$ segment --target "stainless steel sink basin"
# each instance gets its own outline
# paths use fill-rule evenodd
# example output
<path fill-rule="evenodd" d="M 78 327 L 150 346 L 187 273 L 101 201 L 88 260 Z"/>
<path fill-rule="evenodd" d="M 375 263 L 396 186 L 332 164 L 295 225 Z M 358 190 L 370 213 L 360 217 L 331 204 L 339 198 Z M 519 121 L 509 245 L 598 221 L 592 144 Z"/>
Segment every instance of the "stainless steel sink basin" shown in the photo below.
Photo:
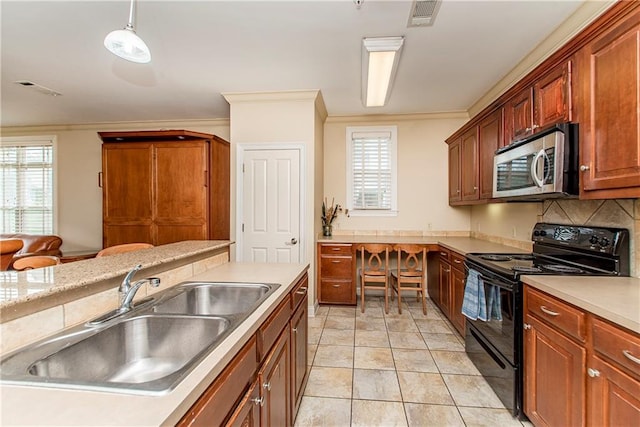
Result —
<path fill-rule="evenodd" d="M 251 311 L 267 297 L 274 285 L 249 283 L 245 284 L 229 283 L 189 282 L 178 286 L 168 292 L 166 298 L 154 305 L 152 309 L 154 313 L 162 313 L 183 314 L 203 316 L 216 315 L 234 315 Z"/>
<path fill-rule="evenodd" d="M 126 319 L 86 336 L 82 334 L 56 338 L 42 343 L 29 351 L 19 353 L 2 362 L 3 380 L 24 380 L 34 384 L 43 381 L 50 385 L 73 386 L 92 389 L 109 388 L 128 391 L 161 392 L 170 390 L 207 352 L 231 326 L 229 319 L 218 317 L 203 317 L 143 315 Z"/>
<path fill-rule="evenodd" d="M 170 391 L 203 359 L 252 313 L 279 285 L 232 283 L 186 282 L 154 295 L 154 300 L 120 315 L 109 316 L 103 321 L 80 325 L 4 356 L 0 363 L 0 379 L 1 383 L 144 394 L 162 394 Z"/>

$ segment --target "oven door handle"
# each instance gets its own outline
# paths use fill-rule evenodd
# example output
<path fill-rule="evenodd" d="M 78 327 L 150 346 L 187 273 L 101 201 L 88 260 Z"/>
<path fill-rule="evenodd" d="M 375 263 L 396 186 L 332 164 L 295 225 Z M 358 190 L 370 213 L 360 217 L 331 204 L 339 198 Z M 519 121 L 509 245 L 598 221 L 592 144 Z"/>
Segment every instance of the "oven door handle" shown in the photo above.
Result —
<path fill-rule="evenodd" d="M 541 158 L 543 159 L 543 169 L 542 173 L 544 174 L 544 165 L 550 161 L 544 149 L 541 149 L 535 156 L 532 162 L 531 167 L 531 176 L 536 185 L 541 188 L 543 187 L 546 176 L 543 176 L 541 179 L 538 175 L 538 165 Z"/>

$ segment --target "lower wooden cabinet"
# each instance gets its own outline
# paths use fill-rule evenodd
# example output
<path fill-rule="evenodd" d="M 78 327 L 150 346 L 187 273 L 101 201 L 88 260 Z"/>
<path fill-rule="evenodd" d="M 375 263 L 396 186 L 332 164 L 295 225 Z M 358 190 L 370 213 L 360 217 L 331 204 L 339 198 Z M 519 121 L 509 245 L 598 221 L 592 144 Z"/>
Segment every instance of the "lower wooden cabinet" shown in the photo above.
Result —
<path fill-rule="evenodd" d="M 430 297 L 434 303 L 451 322 L 459 333 L 464 337 L 466 320 L 461 311 L 464 294 L 465 283 L 464 256 L 442 247 L 437 251 L 429 252 L 427 258 L 427 289 Z"/>
<path fill-rule="evenodd" d="M 356 260 L 353 249 L 353 245 L 349 244 L 338 244 L 318 243 L 317 252 L 318 282 L 318 299 L 319 303 L 356 305 L 356 295 L 354 275 Z"/>
<path fill-rule="evenodd" d="M 308 279 L 306 273 L 286 297 L 224 369 L 179 422 L 179 426 L 260 426 L 289 427 L 294 422 L 307 379 L 308 299 L 307 295 Z"/>
<path fill-rule="evenodd" d="M 596 316 L 572 306 L 556 298 L 525 286 L 524 345 L 524 412 L 535 426 L 638 426 L 640 421 L 640 335 L 603 320 Z"/>

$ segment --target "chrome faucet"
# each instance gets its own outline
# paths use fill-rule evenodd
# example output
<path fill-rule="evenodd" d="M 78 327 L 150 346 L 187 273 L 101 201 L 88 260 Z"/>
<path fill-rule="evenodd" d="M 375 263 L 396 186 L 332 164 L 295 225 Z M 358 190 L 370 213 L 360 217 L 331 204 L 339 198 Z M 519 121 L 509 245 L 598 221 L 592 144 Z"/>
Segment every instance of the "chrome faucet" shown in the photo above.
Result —
<path fill-rule="evenodd" d="M 133 307 L 132 302 L 135 295 L 141 286 L 148 282 L 153 287 L 158 287 L 160 284 L 160 278 L 148 278 L 137 281 L 131 285 L 131 281 L 136 272 L 142 268 L 142 264 L 138 264 L 130 271 L 127 274 L 124 278 L 119 288 L 120 306 L 118 310 L 120 312 L 125 312 L 131 310 Z"/>

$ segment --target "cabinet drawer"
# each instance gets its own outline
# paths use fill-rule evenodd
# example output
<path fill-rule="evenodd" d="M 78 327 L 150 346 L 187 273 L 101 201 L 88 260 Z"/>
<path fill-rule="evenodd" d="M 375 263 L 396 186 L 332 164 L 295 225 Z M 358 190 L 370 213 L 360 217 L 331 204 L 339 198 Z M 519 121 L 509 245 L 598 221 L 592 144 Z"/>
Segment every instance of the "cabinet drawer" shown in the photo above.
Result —
<path fill-rule="evenodd" d="M 293 312 L 297 306 L 305 299 L 308 292 L 308 278 L 305 274 L 305 277 L 299 281 L 291 292 L 291 306 Z"/>
<path fill-rule="evenodd" d="M 595 351 L 610 359 L 636 377 L 640 378 L 640 336 L 625 331 L 618 327 L 614 326 L 599 319 L 593 318 L 592 328 L 593 336 L 593 346 Z"/>
<path fill-rule="evenodd" d="M 352 255 L 352 244 L 321 244 L 320 254 L 325 255 Z"/>
<path fill-rule="evenodd" d="M 282 301 L 278 307 L 269 317 L 259 329 L 257 335 L 257 343 L 259 360 L 262 360 L 266 355 L 288 323 L 292 311 L 291 308 L 289 295 L 287 295 L 284 301 Z"/>
<path fill-rule="evenodd" d="M 448 263 L 452 262 L 451 261 L 451 254 L 447 249 L 443 249 L 442 246 L 439 250 L 440 257 L 441 261 Z"/>
<path fill-rule="evenodd" d="M 321 272 L 322 278 L 330 278 L 351 280 L 352 276 L 352 265 L 353 257 L 336 256 L 336 257 L 323 256 L 321 259 Z"/>
<path fill-rule="evenodd" d="M 352 281 L 340 281 L 322 280 L 320 294 L 322 303 L 355 304 L 355 292 Z"/>
<path fill-rule="evenodd" d="M 451 266 L 456 269 L 460 271 L 464 271 L 464 265 L 465 257 L 457 253 L 452 252 L 451 255 Z"/>
<path fill-rule="evenodd" d="M 585 313 L 562 302 L 554 298 L 531 289 L 527 287 L 525 293 L 526 307 L 527 313 L 534 316 L 553 327 L 581 341 L 585 341 L 585 334 L 586 330 L 585 321 Z"/>

